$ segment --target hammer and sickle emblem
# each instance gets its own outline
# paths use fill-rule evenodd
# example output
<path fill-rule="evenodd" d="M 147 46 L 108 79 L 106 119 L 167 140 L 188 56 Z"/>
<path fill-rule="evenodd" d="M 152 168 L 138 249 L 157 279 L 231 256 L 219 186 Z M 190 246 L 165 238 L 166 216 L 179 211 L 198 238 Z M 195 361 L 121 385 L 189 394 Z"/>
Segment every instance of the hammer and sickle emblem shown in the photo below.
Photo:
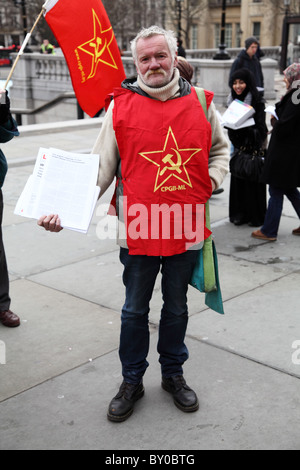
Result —
<path fill-rule="evenodd" d="M 99 59 L 102 55 L 106 48 L 107 44 L 107 42 L 105 38 L 105 43 L 103 47 L 100 50 L 100 48 L 102 45 L 102 39 L 98 37 L 97 38 L 96 43 L 92 42 L 90 44 L 91 47 L 95 48 L 95 53 L 96 59 Z"/>
<path fill-rule="evenodd" d="M 174 163 L 173 159 L 172 161 L 173 154 L 169 154 L 167 155 L 162 159 L 163 163 L 167 164 L 167 163 L 171 166 L 166 166 L 161 170 L 160 175 L 161 176 L 168 170 L 173 171 L 177 171 L 180 175 L 182 172 L 183 171 L 179 168 L 182 164 L 182 159 L 180 154 L 177 150 L 172 148 L 172 149 L 175 153 L 177 156 L 177 163 Z"/>

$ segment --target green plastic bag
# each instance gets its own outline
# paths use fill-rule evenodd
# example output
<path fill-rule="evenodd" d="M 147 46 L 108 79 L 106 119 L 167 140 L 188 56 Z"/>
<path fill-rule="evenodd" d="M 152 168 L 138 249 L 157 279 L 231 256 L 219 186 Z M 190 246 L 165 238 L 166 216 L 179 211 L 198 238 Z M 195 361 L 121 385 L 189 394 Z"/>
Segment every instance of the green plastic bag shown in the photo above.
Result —
<path fill-rule="evenodd" d="M 205 240 L 203 247 L 198 253 L 197 261 L 190 280 L 190 285 L 205 294 L 205 304 L 210 308 L 220 314 L 224 314 L 223 303 L 219 279 L 218 264 L 217 254 L 214 242 L 210 235 L 209 239 Z"/>
<path fill-rule="evenodd" d="M 214 241 L 210 235 L 204 242 L 202 249 L 199 251 L 197 261 L 191 277 L 190 284 L 199 291 L 205 293 L 205 304 L 213 310 L 223 315 L 224 313 L 222 297 L 219 279 L 217 254 Z M 203 89 L 197 88 L 196 89 L 197 95 L 207 118 L 207 109 L 205 95 Z M 210 213 L 209 202 L 208 200 L 205 206 L 206 226 L 211 232 Z"/>

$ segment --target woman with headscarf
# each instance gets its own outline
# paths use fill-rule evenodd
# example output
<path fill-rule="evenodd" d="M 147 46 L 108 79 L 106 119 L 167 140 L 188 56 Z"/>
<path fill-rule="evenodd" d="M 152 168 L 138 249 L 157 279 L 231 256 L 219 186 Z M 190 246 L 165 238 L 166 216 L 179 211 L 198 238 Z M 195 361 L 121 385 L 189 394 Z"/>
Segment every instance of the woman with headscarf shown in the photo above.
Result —
<path fill-rule="evenodd" d="M 194 70 L 191 64 L 183 57 L 182 56 L 178 56 L 177 59 L 178 59 L 177 63 L 177 67 L 180 73 L 180 76 L 187 80 L 191 85 L 192 83 L 192 79 L 194 74 Z"/>
<path fill-rule="evenodd" d="M 300 128 L 300 63 L 294 63 L 284 71 L 284 80 L 286 84 L 287 92 L 279 103 L 276 104 L 276 112 L 278 119 L 274 125 L 268 151 L 264 173 L 263 177 L 265 182 L 269 184 L 269 188 L 270 196 L 267 213 L 262 228 L 252 233 L 252 237 L 269 241 L 276 241 L 282 212 L 284 195 L 290 200 L 299 218 L 300 218 L 300 193 L 297 188 L 300 184 L 299 132 Z M 294 235 L 300 235 L 300 227 L 292 231 Z"/>
<path fill-rule="evenodd" d="M 255 112 L 254 117 L 255 125 L 236 130 L 228 129 L 228 136 L 235 149 L 245 148 L 245 151 L 250 153 L 256 150 L 258 151 L 265 146 L 268 131 L 265 122 L 265 105 L 255 86 L 253 74 L 248 69 L 240 69 L 233 73 L 230 80 L 230 84 L 231 92 L 228 98 L 228 107 L 233 100 L 237 99 L 253 106 Z M 236 225 L 241 225 L 247 223 L 251 226 L 259 226 L 263 223 L 266 211 L 266 184 L 259 182 L 255 182 L 241 179 L 231 175 L 229 203 L 229 215 L 230 221 Z"/>

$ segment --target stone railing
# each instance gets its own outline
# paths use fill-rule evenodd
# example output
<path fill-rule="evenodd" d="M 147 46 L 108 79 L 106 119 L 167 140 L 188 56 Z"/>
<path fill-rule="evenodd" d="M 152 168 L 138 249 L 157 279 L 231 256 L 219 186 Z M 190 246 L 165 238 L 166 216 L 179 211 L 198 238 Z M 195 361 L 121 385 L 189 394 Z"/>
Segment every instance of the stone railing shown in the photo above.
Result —
<path fill-rule="evenodd" d="M 186 49 L 187 58 L 212 59 L 218 51 L 216 47 L 215 49 Z M 262 50 L 264 54 L 264 58 L 272 59 L 275 60 L 279 60 L 280 56 L 280 46 L 271 46 L 269 47 L 263 47 Z M 226 50 L 232 59 L 236 58 L 239 53 L 241 52 L 242 48 L 227 48 Z M 298 58 L 300 55 L 300 46 L 295 46 L 295 53 Z M 124 57 L 131 57 L 131 52 L 125 50 Z"/>
<path fill-rule="evenodd" d="M 218 49 L 202 49 L 200 50 L 186 50 L 187 58 L 213 59 L 214 55 L 218 52 Z M 272 47 L 265 47 L 261 49 L 264 54 L 264 58 L 272 59 L 278 61 L 280 57 L 280 48 L 276 46 Z M 235 59 L 242 49 L 240 48 L 227 48 L 226 50 L 232 59 Z"/>
<path fill-rule="evenodd" d="M 218 49 L 206 49 L 192 50 L 186 50 L 187 55 L 187 59 L 197 58 L 202 59 L 213 59 L 214 55 L 218 52 Z M 270 59 L 278 61 L 278 65 L 279 63 L 281 50 L 279 46 L 271 46 L 267 47 L 262 47 L 261 49 L 264 55 L 261 59 Z M 242 48 L 227 48 L 226 50 L 232 59 L 235 59 L 240 52 L 241 52 Z M 294 61 L 299 63 L 300 59 L 300 45 L 294 47 Z"/>
<path fill-rule="evenodd" d="M 28 124 L 77 119 L 77 98 L 70 98 L 73 89 L 66 61 L 62 55 L 46 56 L 36 53 L 32 54 L 24 54 L 20 59 L 12 78 L 13 85 L 10 89 L 10 94 L 13 110 L 23 115 L 22 124 Z M 228 77 L 233 59 L 226 61 L 218 61 L 212 60 L 213 50 L 207 51 L 188 51 L 188 57 L 195 70 L 194 83 L 214 91 L 216 104 L 224 105 L 228 92 Z M 266 98 L 271 99 L 275 98 L 274 83 L 274 75 L 279 63 L 275 60 L 263 58 L 262 63 L 266 85 Z M 36 109 L 66 93 L 66 99 L 54 107 L 38 114 L 28 115 L 25 111 Z M 132 58 L 126 53 L 122 58 L 127 78 L 136 75 L 135 67 Z"/>
<path fill-rule="evenodd" d="M 23 110 L 32 110 L 37 108 L 65 93 L 71 93 L 73 89 L 67 65 L 63 56 L 45 56 L 33 53 L 34 54 L 24 54 L 19 60 L 12 78 L 12 87 L 10 88 L 11 106 L 13 111 L 18 111 L 21 115 Z M 35 115 L 23 115 L 22 123 L 27 124 L 49 122 L 76 119 L 77 109 L 77 101 L 74 97 L 66 101 L 46 112 Z"/>

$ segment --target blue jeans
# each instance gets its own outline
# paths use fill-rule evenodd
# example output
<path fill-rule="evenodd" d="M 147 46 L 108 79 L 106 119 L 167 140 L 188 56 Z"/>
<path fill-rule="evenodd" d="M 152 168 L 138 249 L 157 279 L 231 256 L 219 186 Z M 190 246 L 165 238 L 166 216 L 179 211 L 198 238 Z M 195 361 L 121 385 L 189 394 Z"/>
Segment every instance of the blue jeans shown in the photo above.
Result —
<path fill-rule="evenodd" d="M 263 227 L 262 226 L 261 230 L 264 234 L 269 237 L 277 237 L 280 222 L 283 206 L 284 194 L 289 199 L 293 206 L 299 218 L 300 218 L 300 193 L 297 188 L 287 189 L 279 188 L 275 188 L 271 186 L 269 188 L 270 197 Z"/>
<path fill-rule="evenodd" d="M 198 251 L 191 250 L 181 254 L 168 257 L 133 255 L 129 255 L 129 250 L 121 248 L 120 259 L 124 266 L 123 281 L 126 288 L 126 298 L 121 317 L 121 329 L 119 355 L 122 365 L 122 373 L 125 381 L 135 384 L 140 382 L 148 366 L 147 357 L 149 349 L 149 320 L 150 302 L 158 273 L 161 268 L 162 278 L 162 291 L 163 301 L 159 329 L 159 336 L 157 348 L 163 376 L 168 377 L 183 374 L 182 365 L 188 358 L 188 351 L 184 342 L 188 320 L 187 297 L 188 285 L 197 257 Z"/>

